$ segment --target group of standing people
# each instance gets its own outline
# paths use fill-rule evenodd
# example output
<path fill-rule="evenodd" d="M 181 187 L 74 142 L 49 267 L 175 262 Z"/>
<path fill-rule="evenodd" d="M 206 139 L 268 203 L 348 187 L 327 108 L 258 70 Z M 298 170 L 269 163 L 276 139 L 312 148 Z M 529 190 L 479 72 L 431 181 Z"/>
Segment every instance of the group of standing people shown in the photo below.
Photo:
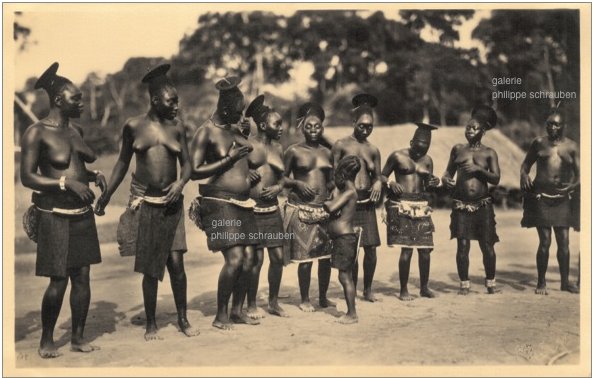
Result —
<path fill-rule="evenodd" d="M 95 182 L 102 192 L 93 210 L 98 216 L 104 213 L 112 195 L 126 176 L 132 156 L 136 156 L 136 169 L 132 176 L 129 205 L 121 217 L 117 237 L 122 256 L 135 256 L 134 270 L 143 274 L 142 284 L 146 323 L 145 340 L 160 339 L 155 318 L 158 284 L 168 270 L 181 331 L 189 337 L 200 333 L 187 321 L 187 280 L 184 265 L 184 253 L 187 251 L 182 190 L 190 180 L 208 180 L 199 184 L 199 196 L 190 203 L 189 216 L 206 233 L 208 250 L 221 252 L 225 262 L 218 277 L 217 312 L 212 326 L 229 331 L 234 323 L 256 325 L 262 316 L 256 302 L 265 248 L 269 257 L 269 314 L 286 317 L 288 313 L 278 303 L 283 266 L 297 262 L 301 301 L 299 308 L 305 312 L 316 311 L 309 295 L 313 262 L 318 261 L 319 307 L 336 306 L 327 296 L 332 268 L 339 270 L 338 277 L 345 294 L 348 312 L 338 319 L 341 324 L 357 323 L 355 300 L 358 279 L 358 250 L 363 247 L 363 298 L 371 303 L 377 300 L 371 289 L 380 245 L 376 209 L 384 198 L 387 245 L 402 246 L 399 264 L 400 300 L 411 300 L 407 285 L 413 250 L 417 248 L 422 296 L 432 299 L 435 294 L 428 287 L 434 227 L 431 217 L 430 192 L 443 187 L 452 192 L 451 238 L 457 238 L 457 267 L 460 280 L 459 294 L 469 294 L 470 282 L 468 277 L 470 240 L 478 240 L 486 274 L 485 285 L 489 294 L 500 291 L 496 287 L 496 255 L 493 246 L 499 240 L 489 185 L 497 185 L 501 177 L 496 150 L 481 144 L 483 135 L 497 124 L 496 111 L 485 105 L 476 106 L 466 127 L 466 143 L 453 146 L 447 168 L 441 179 L 433 174 L 433 161 L 428 154 L 432 133 L 438 127 L 420 122 L 409 147 L 391 153 L 382 167 L 380 150 L 368 141 L 374 125 L 373 109 L 379 100 L 370 94 L 359 94 L 352 99 L 353 134 L 331 143 L 323 136 L 325 113 L 321 106 L 309 102 L 298 108 L 297 127 L 301 130 L 305 140 L 283 150 L 278 141 L 282 133 L 282 116 L 266 104 L 262 94 L 246 108 L 239 77 L 227 77 L 215 83 L 219 94 L 215 113 L 198 129 L 188 147 L 184 128 L 177 116 L 179 101 L 176 88 L 167 76 L 168 64 L 155 67 L 141 81 L 149 86 L 150 111 L 127 121 L 123 128 L 121 152 L 108 182 L 100 171 L 90 171 L 85 166 L 95 161 L 96 155 L 83 141 L 82 129 L 70 121 L 79 117 L 83 109 L 81 91 L 68 79 L 57 75 L 58 64 L 55 63 L 39 79 L 35 87 L 45 89 L 50 99 L 50 114 L 28 128 L 22 139 L 21 183 L 35 192 L 23 223 L 29 236 L 37 242 L 36 275 L 51 277 L 42 302 L 42 335 L 38 354 L 45 359 L 60 356 L 52 337 L 69 279 L 71 281 L 72 351 L 89 352 L 97 349 L 82 338 L 90 301 L 89 265 L 102 262 L 92 206 L 94 195 L 88 182 Z M 577 144 L 563 136 L 564 118 L 558 108 L 553 111 L 546 121 L 547 136 L 535 139 L 521 168 L 521 187 L 525 192 L 523 227 L 536 227 L 541 241 L 537 253 L 538 280 L 536 294 L 547 294 L 545 278 L 552 228 L 555 230 L 562 291 L 579 292 L 569 281 L 568 227 L 578 228 L 579 153 Z M 538 166 L 534 181 L 528 176 L 533 163 Z M 285 189 L 289 194 L 282 205 L 277 198 Z M 258 134 L 251 135 L 249 117 L 255 123 Z M 215 237 L 221 231 L 242 237 Z"/>

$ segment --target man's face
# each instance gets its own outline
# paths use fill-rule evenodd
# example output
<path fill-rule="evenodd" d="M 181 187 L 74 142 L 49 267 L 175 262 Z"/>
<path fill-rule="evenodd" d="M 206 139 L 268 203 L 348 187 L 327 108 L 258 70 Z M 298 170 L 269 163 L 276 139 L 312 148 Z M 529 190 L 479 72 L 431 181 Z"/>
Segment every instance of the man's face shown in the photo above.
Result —
<path fill-rule="evenodd" d="M 67 116 L 71 118 L 79 118 L 83 111 L 84 107 L 82 100 L 82 94 L 80 90 L 72 83 L 67 83 L 63 88 L 61 92 L 57 97 L 56 101 L 56 105 L 60 108 L 62 113 Z"/>
<path fill-rule="evenodd" d="M 565 125 L 561 115 L 557 114 L 551 114 L 546 121 L 546 130 L 550 138 L 555 139 L 560 138 L 563 134 Z"/>
<path fill-rule="evenodd" d="M 323 134 L 323 128 L 321 120 L 316 116 L 307 116 L 304 122 L 303 129 L 303 133 L 307 141 L 318 142 Z"/>
<path fill-rule="evenodd" d="M 373 130 L 373 117 L 369 114 L 363 114 L 355 121 L 354 126 L 354 135 L 357 140 L 366 140 Z"/>
<path fill-rule="evenodd" d="M 159 116 L 162 118 L 170 120 L 174 119 L 177 115 L 179 106 L 179 101 L 176 89 L 172 87 L 167 86 L 160 91 L 158 95 L 153 96 L 152 103 L 153 101 L 153 106 Z"/>
<path fill-rule="evenodd" d="M 269 114 L 265 123 L 265 131 L 266 135 L 272 139 L 280 139 L 283 129 L 281 116 L 277 112 L 273 112 Z"/>
<path fill-rule="evenodd" d="M 466 126 L 465 132 L 465 136 L 466 138 L 469 143 L 476 141 L 481 140 L 485 130 L 484 128 L 479 121 L 475 119 L 471 119 Z"/>

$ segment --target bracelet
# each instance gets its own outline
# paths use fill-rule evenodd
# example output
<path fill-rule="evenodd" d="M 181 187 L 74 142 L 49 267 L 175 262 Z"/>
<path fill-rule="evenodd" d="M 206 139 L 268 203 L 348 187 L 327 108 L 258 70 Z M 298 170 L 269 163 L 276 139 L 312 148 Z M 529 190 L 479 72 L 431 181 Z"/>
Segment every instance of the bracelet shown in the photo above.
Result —
<path fill-rule="evenodd" d="M 61 176 L 59 180 L 59 184 L 60 190 L 65 191 L 66 191 L 66 188 L 65 184 L 66 180 L 66 176 Z"/>

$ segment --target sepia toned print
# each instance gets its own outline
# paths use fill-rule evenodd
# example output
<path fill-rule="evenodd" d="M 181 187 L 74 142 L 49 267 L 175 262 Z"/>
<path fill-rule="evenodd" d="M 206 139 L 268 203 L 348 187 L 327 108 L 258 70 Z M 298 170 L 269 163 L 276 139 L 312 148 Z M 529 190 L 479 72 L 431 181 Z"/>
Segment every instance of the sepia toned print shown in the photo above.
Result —
<path fill-rule="evenodd" d="M 4 371 L 9 376 L 100 375 L 137 376 L 249 375 L 398 376 L 403 375 L 590 376 L 590 49 L 590 6 L 569 4 L 503 4 L 443 6 L 432 4 L 284 4 L 239 4 L 7 4 L 4 8 L 5 52 L 4 137 L 6 197 L 4 237 Z"/>

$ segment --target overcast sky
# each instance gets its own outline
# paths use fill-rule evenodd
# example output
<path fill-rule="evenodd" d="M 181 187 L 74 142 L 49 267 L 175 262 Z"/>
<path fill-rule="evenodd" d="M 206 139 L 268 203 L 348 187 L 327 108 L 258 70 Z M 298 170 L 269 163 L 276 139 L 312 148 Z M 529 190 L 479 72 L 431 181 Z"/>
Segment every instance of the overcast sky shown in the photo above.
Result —
<path fill-rule="evenodd" d="M 16 53 L 15 82 L 17 89 L 21 89 L 28 77 L 40 75 L 53 61 L 59 61 L 61 74 L 78 83 L 82 82 L 89 72 L 94 71 L 103 74 L 119 71 L 130 57 L 144 56 L 149 57 L 161 56 L 167 58 L 178 52 L 179 42 L 184 35 L 192 33 L 196 28 L 199 15 L 211 11 L 220 11 L 220 6 L 216 4 L 186 4 L 182 7 L 178 6 L 175 9 L 161 5 L 143 6 L 142 11 L 120 8 L 113 10 L 117 5 L 108 8 L 104 7 L 92 12 L 84 11 L 80 8 L 71 8 L 75 11 L 64 12 L 64 7 L 58 11 L 41 13 L 28 11 L 17 17 L 18 22 L 31 28 L 30 43 L 25 51 Z M 471 32 L 480 20 L 489 15 L 489 11 L 478 11 L 475 16 L 460 29 L 460 38 L 459 47 L 481 47 L 477 41 L 471 40 Z M 384 9 L 385 16 L 398 19 L 398 9 Z M 288 3 L 284 5 L 276 13 L 287 15 L 293 14 Z M 233 4 L 234 10 L 250 10 L 247 5 Z M 429 40 L 436 37 L 427 29 L 421 36 Z M 260 8 L 269 5 L 259 4 Z M 385 3 L 385 7 L 394 7 Z"/>

